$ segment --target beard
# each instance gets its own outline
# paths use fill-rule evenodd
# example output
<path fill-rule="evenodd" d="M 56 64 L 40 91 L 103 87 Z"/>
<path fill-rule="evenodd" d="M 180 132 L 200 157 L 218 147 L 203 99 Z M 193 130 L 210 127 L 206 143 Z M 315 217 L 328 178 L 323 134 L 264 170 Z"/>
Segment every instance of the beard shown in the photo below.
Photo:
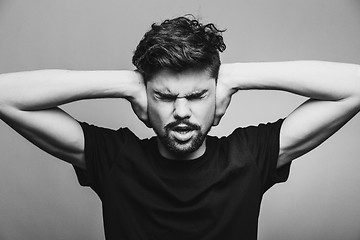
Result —
<path fill-rule="evenodd" d="M 210 127 L 205 131 L 207 132 L 202 132 L 200 126 L 192 123 L 187 120 L 179 120 L 168 124 L 164 127 L 165 130 L 164 135 L 157 134 L 162 144 L 171 152 L 177 155 L 186 155 L 192 153 L 201 147 L 206 137 L 208 132 L 210 131 Z M 175 137 L 173 134 L 177 132 L 192 132 L 191 138 L 184 140 L 184 141 Z"/>

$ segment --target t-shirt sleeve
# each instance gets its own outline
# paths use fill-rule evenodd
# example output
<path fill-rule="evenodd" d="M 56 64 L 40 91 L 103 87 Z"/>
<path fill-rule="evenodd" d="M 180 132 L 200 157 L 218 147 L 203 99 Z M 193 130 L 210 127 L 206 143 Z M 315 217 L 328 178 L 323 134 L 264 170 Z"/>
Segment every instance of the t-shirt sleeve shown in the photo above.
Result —
<path fill-rule="evenodd" d="M 258 171 L 259 169 L 262 184 L 263 192 L 265 192 L 276 183 L 284 182 L 288 179 L 289 175 L 290 167 L 291 163 L 285 165 L 277 169 L 277 163 L 279 155 L 280 130 L 284 119 L 279 119 L 278 121 L 271 123 L 261 124 L 257 126 L 253 126 L 246 128 L 245 133 L 247 141 L 247 144 L 251 152 L 254 157 Z"/>
<path fill-rule="evenodd" d="M 99 195 L 101 194 L 102 184 L 107 175 L 111 169 L 116 159 L 116 155 L 121 149 L 126 141 L 125 133 L 125 129 L 114 130 L 91 125 L 84 122 L 80 122 L 83 131 L 85 142 L 85 151 L 86 171 L 73 165 L 80 185 L 90 187 Z"/>

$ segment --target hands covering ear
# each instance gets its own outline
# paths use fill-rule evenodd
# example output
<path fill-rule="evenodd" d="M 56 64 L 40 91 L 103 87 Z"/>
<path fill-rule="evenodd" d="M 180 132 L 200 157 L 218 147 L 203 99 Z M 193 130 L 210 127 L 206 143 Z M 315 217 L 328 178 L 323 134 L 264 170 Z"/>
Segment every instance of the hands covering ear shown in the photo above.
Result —
<path fill-rule="evenodd" d="M 213 126 L 217 126 L 225 113 L 230 103 L 232 95 L 236 92 L 237 92 L 237 90 L 231 86 L 229 76 L 225 77 L 224 65 L 221 65 L 217 82 L 216 89 L 216 103 L 215 116 L 213 124 Z"/>
<path fill-rule="evenodd" d="M 215 115 L 213 125 L 214 126 L 218 125 L 221 119 L 225 113 L 230 103 L 232 96 L 237 90 L 231 86 L 230 81 L 229 75 L 225 77 L 224 71 L 221 67 L 217 82 L 216 89 L 216 104 Z M 147 127 L 151 128 L 148 116 L 148 110 L 147 99 L 146 86 L 143 78 L 140 73 L 137 72 L 137 77 L 138 77 L 136 86 L 135 90 L 129 100 L 131 104 L 133 110 L 137 116 Z"/>
<path fill-rule="evenodd" d="M 151 127 L 148 116 L 148 108 L 147 99 L 146 86 L 143 78 L 140 73 L 137 72 L 138 79 L 137 82 L 135 90 L 131 97 L 129 99 L 130 102 L 133 110 L 139 119 L 149 128 L 151 128 Z"/>

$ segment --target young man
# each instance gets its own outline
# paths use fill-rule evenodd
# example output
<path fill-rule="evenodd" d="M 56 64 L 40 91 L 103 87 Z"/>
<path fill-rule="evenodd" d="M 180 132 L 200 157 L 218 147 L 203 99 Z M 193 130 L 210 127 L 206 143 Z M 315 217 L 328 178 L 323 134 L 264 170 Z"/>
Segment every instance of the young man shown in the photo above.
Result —
<path fill-rule="evenodd" d="M 6 74 L 0 75 L 0 118 L 34 144 L 51 154 L 74 165 L 80 184 L 92 187 L 102 201 L 105 233 L 107 239 L 256 239 L 259 210 L 263 193 L 276 183 L 286 181 L 291 161 L 316 147 L 339 129 L 360 110 L 360 66 L 353 64 L 307 61 L 268 63 L 240 63 L 220 65 L 219 51 L 226 49 L 220 31 L 212 24 L 204 25 L 191 18 L 180 17 L 152 25 L 136 49 L 133 59 L 137 71 L 81 71 L 47 70 Z M 217 125 L 224 114 L 234 93 L 246 89 L 271 89 L 282 90 L 308 97 L 307 101 L 292 112 L 287 118 L 271 123 L 236 129 L 229 136 L 220 138 L 207 135 L 212 125 Z M 150 139 L 139 139 L 128 129 L 111 130 L 79 122 L 60 109 L 59 105 L 83 99 L 124 98 L 130 101 L 137 117 L 154 130 L 157 136 Z"/>

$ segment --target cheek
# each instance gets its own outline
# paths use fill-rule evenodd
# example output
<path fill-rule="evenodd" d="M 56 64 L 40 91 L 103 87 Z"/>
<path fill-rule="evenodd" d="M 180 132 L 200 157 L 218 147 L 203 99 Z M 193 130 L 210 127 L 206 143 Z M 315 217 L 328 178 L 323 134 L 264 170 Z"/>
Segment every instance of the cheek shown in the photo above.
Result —
<path fill-rule="evenodd" d="M 212 125 L 213 122 L 215 117 L 215 104 L 212 104 L 206 109 L 206 113 L 203 114 L 206 115 L 206 119 L 204 120 L 206 120 L 208 124 Z"/>
<path fill-rule="evenodd" d="M 158 108 L 156 104 L 152 98 L 150 97 L 152 96 L 148 96 L 147 99 L 147 104 L 148 102 L 147 108 L 149 119 L 152 124 L 156 123 L 160 120 L 157 120 L 160 118 Z"/>
<path fill-rule="evenodd" d="M 149 103 L 148 106 L 148 114 L 150 122 L 154 127 L 161 127 L 165 126 L 167 122 L 169 117 L 168 116 L 169 114 L 167 113 L 168 111 L 166 106 L 163 106 L 160 104 Z"/>
<path fill-rule="evenodd" d="M 214 94 L 211 98 L 210 97 L 206 103 L 206 111 L 209 113 L 213 114 L 215 113 L 216 101 L 215 96 Z"/>
<path fill-rule="evenodd" d="M 154 127 L 154 125 L 159 125 L 161 117 L 159 111 L 157 111 L 157 109 L 152 106 L 148 106 L 148 113 L 149 119 L 151 123 Z"/>
<path fill-rule="evenodd" d="M 205 103 L 197 105 L 193 110 L 193 112 L 202 123 L 202 124 L 207 125 L 212 124 L 214 119 L 215 113 L 215 100 L 211 99 L 211 100 L 205 102 Z"/>

